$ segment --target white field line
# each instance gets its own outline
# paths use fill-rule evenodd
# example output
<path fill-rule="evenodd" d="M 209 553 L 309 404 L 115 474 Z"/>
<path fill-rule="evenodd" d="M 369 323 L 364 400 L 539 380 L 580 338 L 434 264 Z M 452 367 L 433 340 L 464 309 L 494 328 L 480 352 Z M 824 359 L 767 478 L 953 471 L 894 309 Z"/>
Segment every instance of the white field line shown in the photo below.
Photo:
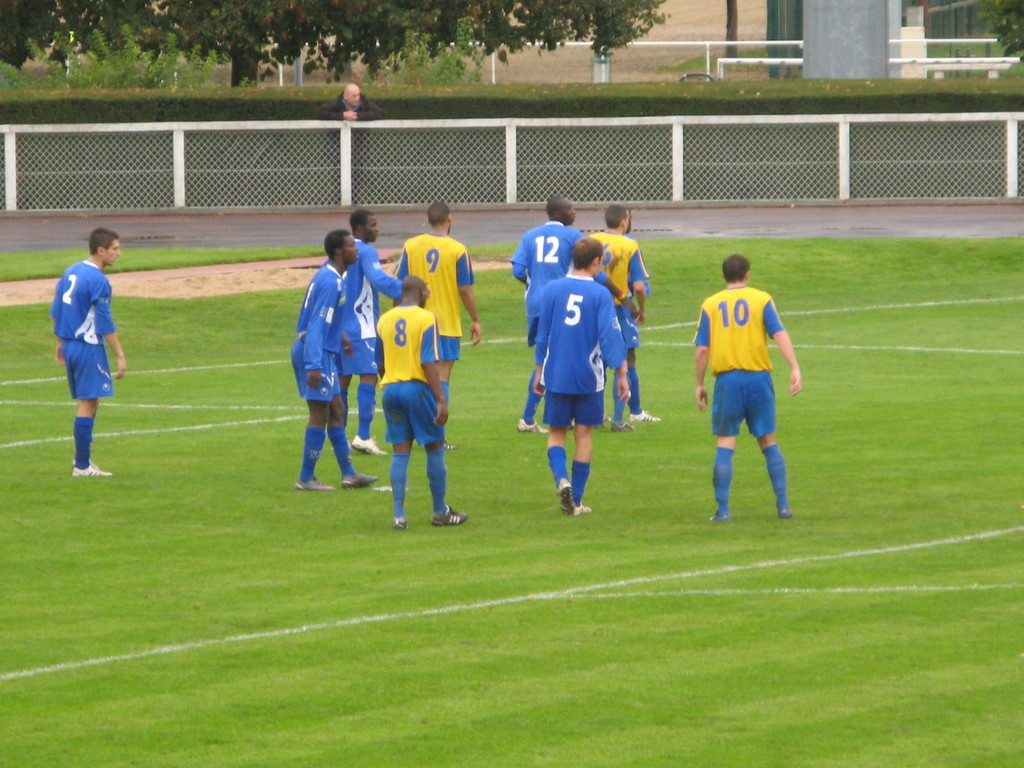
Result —
<path fill-rule="evenodd" d="M 227 411 L 297 411 L 295 406 L 257 405 L 231 406 L 227 405 L 184 405 L 162 404 L 129 403 L 106 400 L 103 404 L 104 410 L 111 408 L 145 409 L 162 410 L 204 410 Z M 76 407 L 76 402 L 69 399 L 61 402 L 49 401 L 34 401 L 0 400 L 0 405 L 7 405 L 37 407 L 53 407 L 72 408 Z"/>
<path fill-rule="evenodd" d="M 1024 532 L 1024 525 L 1012 528 L 985 532 L 977 534 L 882 548 L 730 566 L 595 584 L 542 593 L 516 596 L 465 604 L 455 604 L 422 610 L 372 615 L 269 631 L 237 635 L 163 646 L 144 651 L 71 662 L 2 673 L 0 679 L 3 682 L 55 673 L 136 660 L 249 641 L 272 639 L 321 631 L 394 621 L 445 615 L 524 603 L 531 600 L 551 600 L 584 596 L 597 591 L 670 580 L 687 579 L 764 569 L 899 553 L 944 546 L 952 546 L 991 539 Z M 1004 585 L 1009 589 L 1014 585 Z"/>
<path fill-rule="evenodd" d="M 1024 350 L 973 349 L 967 348 L 945 348 L 923 347 L 867 345 L 823 345 L 793 344 L 795 348 L 805 350 L 862 351 L 878 351 L 959 354 L 994 355 L 1024 355 Z M 645 347 L 665 347 L 688 348 L 693 347 L 692 343 L 684 342 L 642 342 Z"/>
<path fill-rule="evenodd" d="M 874 587 L 844 587 L 812 589 L 808 588 L 748 589 L 704 589 L 652 592 L 623 592 L 577 595 L 572 599 L 619 599 L 637 597 L 646 598 L 669 597 L 734 596 L 840 595 L 862 595 L 912 593 L 945 593 L 970 591 L 1015 590 L 1024 589 L 1024 584 L 972 584 L 964 586 L 947 586 L 905 585 Z"/>
<path fill-rule="evenodd" d="M 307 414 L 297 414 L 292 416 L 227 422 L 222 423 L 193 425 L 182 427 L 165 428 L 104 433 L 97 434 L 93 437 L 104 439 L 116 437 L 122 437 L 197 431 L 231 428 L 237 427 L 309 419 Z M 73 435 L 46 438 L 0 444 L 0 449 L 5 449 L 73 441 Z"/>
<path fill-rule="evenodd" d="M 202 366 L 182 367 L 166 369 L 140 370 L 130 370 L 129 375 L 134 376 L 156 374 L 179 373 L 249 367 L 275 365 L 289 363 L 289 360 L 278 360 Z M 0 386 L 11 386 L 28 384 L 67 381 L 65 376 L 50 377 L 24 380 L 14 380 L 0 381 Z"/>

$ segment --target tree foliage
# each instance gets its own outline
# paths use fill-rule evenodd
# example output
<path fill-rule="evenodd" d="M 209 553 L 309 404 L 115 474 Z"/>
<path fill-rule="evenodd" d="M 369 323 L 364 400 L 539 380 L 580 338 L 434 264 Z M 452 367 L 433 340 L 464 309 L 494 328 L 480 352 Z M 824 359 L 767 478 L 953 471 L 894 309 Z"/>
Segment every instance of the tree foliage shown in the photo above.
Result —
<path fill-rule="evenodd" d="M 394 66 L 410 43 L 409 32 L 422 54 L 432 59 L 468 38 L 486 53 L 517 51 L 532 43 L 550 50 L 567 41 L 590 40 L 595 51 L 604 52 L 623 47 L 665 19 L 657 10 L 665 0 L 321 0 L 312 3 L 307 0 L 0 0 L 0 59 L 18 67 L 28 58 L 33 44 L 51 51 L 51 57 L 63 61 L 73 53 L 88 53 L 96 48 L 94 33 L 102 32 L 104 43 L 114 49 L 132 44 L 142 53 L 156 57 L 165 41 L 173 34 L 183 50 L 194 52 L 199 59 L 222 54 L 231 60 L 233 86 L 259 79 L 261 65 L 289 65 L 305 55 L 307 71 L 320 67 L 340 77 L 353 60 L 361 59 L 372 71 Z"/>
<path fill-rule="evenodd" d="M 1004 46 L 1007 54 L 1011 54 L 1024 52 L 1024 0 L 981 0 L 980 6 L 983 17 L 987 20 L 993 33 Z"/>

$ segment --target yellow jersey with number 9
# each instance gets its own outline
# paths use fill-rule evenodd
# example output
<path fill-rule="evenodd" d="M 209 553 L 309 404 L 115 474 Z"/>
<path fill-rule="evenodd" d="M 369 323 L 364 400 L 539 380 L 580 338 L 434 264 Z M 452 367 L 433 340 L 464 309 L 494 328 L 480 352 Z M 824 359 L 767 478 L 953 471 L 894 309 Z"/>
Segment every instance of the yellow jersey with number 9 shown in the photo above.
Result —
<path fill-rule="evenodd" d="M 419 276 L 427 282 L 430 292 L 425 308 L 437 315 L 440 336 L 462 337 L 460 286 L 472 285 L 474 281 L 471 263 L 464 245 L 451 237 L 428 233 L 406 240 L 397 274 L 399 280 L 410 274 Z"/>

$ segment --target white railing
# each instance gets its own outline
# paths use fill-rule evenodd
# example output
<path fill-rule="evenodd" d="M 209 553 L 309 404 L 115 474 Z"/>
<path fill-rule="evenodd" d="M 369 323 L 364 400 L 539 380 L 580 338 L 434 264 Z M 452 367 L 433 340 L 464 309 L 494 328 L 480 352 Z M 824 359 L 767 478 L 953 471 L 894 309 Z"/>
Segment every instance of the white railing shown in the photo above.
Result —
<path fill-rule="evenodd" d="M 933 71 L 939 73 L 949 71 L 987 71 L 990 77 L 998 77 L 998 72 L 1022 61 L 1019 57 L 897 57 L 888 59 L 888 64 L 900 66 L 912 65 L 922 67 L 924 71 Z M 723 57 L 718 59 L 716 72 L 718 80 L 724 79 L 726 66 L 740 65 L 757 66 L 803 66 L 803 58 L 767 57 L 760 58 L 750 57 Z"/>
<path fill-rule="evenodd" d="M 735 203 L 787 201 L 1014 199 L 1023 195 L 1024 145 L 1018 138 L 1022 113 L 845 115 L 392 121 L 356 124 L 319 121 L 2 126 L 3 150 L 0 159 L 3 211 L 44 211 L 317 208 L 357 205 L 389 206 L 422 205 L 439 198 L 463 205 L 538 203 L 557 193 L 581 203 Z"/>

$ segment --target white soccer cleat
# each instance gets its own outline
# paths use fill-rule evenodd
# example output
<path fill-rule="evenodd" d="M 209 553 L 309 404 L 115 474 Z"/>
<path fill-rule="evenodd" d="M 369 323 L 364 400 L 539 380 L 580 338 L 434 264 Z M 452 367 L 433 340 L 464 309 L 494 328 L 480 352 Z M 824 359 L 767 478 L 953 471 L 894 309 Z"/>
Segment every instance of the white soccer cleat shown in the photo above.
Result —
<path fill-rule="evenodd" d="M 536 433 L 547 434 L 548 430 L 536 422 L 528 423 L 522 418 L 518 421 L 517 430 L 520 433 Z"/>
<path fill-rule="evenodd" d="M 355 451 L 369 455 L 381 456 L 388 455 L 386 451 L 380 449 L 372 436 L 365 440 L 357 436 L 351 440 L 351 448 Z"/>
<path fill-rule="evenodd" d="M 643 410 L 637 414 L 629 414 L 629 422 L 659 422 L 663 419 L 656 417 Z"/>
<path fill-rule="evenodd" d="M 79 468 L 73 465 L 72 477 L 107 477 L 112 476 L 112 472 L 107 472 L 102 470 L 94 464 L 90 463 L 89 467 L 83 468 Z"/>

